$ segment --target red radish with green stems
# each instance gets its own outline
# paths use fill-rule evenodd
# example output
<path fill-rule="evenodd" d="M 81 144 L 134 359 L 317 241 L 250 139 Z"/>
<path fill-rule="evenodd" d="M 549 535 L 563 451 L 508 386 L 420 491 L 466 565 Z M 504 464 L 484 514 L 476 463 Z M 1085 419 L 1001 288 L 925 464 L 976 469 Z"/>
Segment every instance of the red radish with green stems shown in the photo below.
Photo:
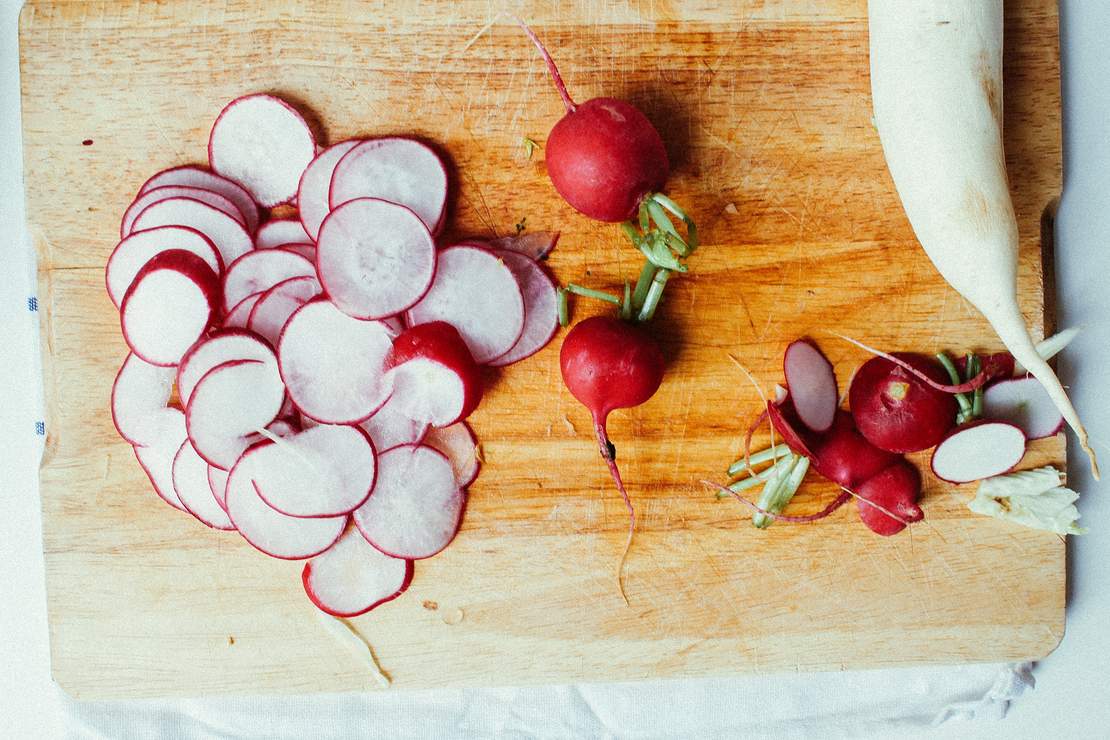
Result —
<path fill-rule="evenodd" d="M 867 441 L 878 448 L 898 453 L 914 452 L 933 447 L 945 436 L 956 422 L 957 402 L 953 395 L 938 390 L 904 368 L 882 357 L 875 357 L 864 363 L 856 372 L 849 390 L 849 403 L 855 426 Z M 944 369 L 934 361 L 921 355 L 898 352 L 895 356 L 941 384 L 948 379 Z"/>

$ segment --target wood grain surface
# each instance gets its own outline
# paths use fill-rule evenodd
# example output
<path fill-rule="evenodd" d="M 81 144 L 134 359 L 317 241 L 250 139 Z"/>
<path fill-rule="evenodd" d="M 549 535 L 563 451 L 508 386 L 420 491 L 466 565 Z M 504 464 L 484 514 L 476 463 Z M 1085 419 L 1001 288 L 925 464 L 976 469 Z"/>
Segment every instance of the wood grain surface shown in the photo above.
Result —
<path fill-rule="evenodd" d="M 617 593 L 615 571 L 625 537 L 626 515 L 595 449 L 586 415 L 559 383 L 558 339 L 542 353 L 497 375 L 474 421 L 487 459 L 458 539 L 443 555 L 418 564 L 412 588 L 402 598 L 356 621 L 398 687 L 482 686 L 1037 658 L 1056 646 L 1064 629 L 1064 544 L 1059 537 L 972 515 L 964 506 L 972 491 L 925 480 L 926 522 L 888 540 L 870 534 L 850 506 L 818 524 L 756 530 L 735 502 L 719 501 L 697 481 L 721 477 L 760 401 L 726 356 L 739 356 L 765 388 L 778 381 L 786 341 L 806 334 L 821 342 L 844 384 L 865 355 L 829 334 L 838 331 L 892 350 L 997 349 L 989 327 L 939 278 L 916 245 L 889 178 L 870 117 L 865 0 L 656 1 L 505 4 L 532 22 L 558 58 L 573 96 L 620 95 L 640 105 L 663 132 L 674 167 L 667 191 L 695 215 L 704 240 L 688 276 L 673 280 L 655 324 L 669 361 L 668 379 L 651 403 L 613 416 L 610 429 L 640 517 L 626 572 L 628 607 Z M 364 665 L 322 629 L 300 586 L 300 565 L 263 558 L 236 535 L 208 530 L 159 501 L 109 419 L 109 386 L 126 349 L 103 285 L 103 265 L 117 238 L 119 217 L 146 177 L 166 166 L 204 161 L 208 128 L 221 106 L 238 94 L 272 90 L 312 112 L 326 140 L 390 132 L 421 135 L 437 143 L 453 162 L 450 234 L 506 234 L 518 223 L 564 233 L 550 264 L 558 277 L 616 291 L 640 264 L 615 227 L 587 222 L 557 198 L 545 176 L 542 151 L 527 160 L 521 137 L 543 140 L 562 108 L 533 49 L 493 2 L 203 2 L 29 2 L 20 18 L 27 208 L 40 261 L 48 439 L 41 490 L 54 677 L 75 697 L 117 697 L 374 689 Z M 1061 188 L 1057 8 L 1054 0 L 1007 1 L 1005 114 L 1008 160 L 1022 236 L 1022 309 L 1038 334 L 1045 326 L 1042 219 Z M 797 498 L 797 511 L 816 510 L 835 493 L 813 475 Z M 1038 443 L 1023 465 L 1063 461 L 1062 437 Z M 582 303 L 576 317 L 602 309 Z"/>

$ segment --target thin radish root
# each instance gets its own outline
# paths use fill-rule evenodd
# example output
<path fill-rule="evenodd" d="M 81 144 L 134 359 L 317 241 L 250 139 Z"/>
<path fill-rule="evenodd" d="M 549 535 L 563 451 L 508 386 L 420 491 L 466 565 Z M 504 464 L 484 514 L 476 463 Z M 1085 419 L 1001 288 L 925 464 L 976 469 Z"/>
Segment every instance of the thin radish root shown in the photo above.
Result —
<path fill-rule="evenodd" d="M 329 615 L 317 609 L 316 614 L 320 621 L 331 635 L 365 660 L 375 680 L 384 688 L 388 688 L 391 684 L 391 678 L 382 669 L 370 644 L 351 622 L 346 619 Z"/>
<path fill-rule="evenodd" d="M 773 513 L 762 508 L 755 503 L 743 497 L 726 487 L 712 481 L 702 480 L 703 485 L 716 489 L 721 493 L 730 495 L 759 514 L 778 521 L 797 523 L 807 523 L 817 521 L 829 516 L 850 500 L 852 493 L 846 489 L 824 509 L 813 514 L 801 516 L 793 516 Z"/>
<path fill-rule="evenodd" d="M 881 350 L 869 346 L 859 341 L 842 334 L 832 332 L 832 335 L 850 343 L 872 354 L 882 358 L 900 367 L 931 387 L 942 392 L 954 394 L 973 391 L 983 386 L 997 375 L 1000 367 L 984 363 L 983 369 L 974 377 L 968 381 L 957 385 L 952 385 L 940 383 L 902 359 Z"/>
<path fill-rule="evenodd" d="M 548 71 L 568 113 L 573 113 L 577 109 L 577 105 L 570 96 L 559 71 L 548 51 L 530 27 L 521 18 L 515 18 L 517 23 L 539 51 L 547 67 Z"/>
<path fill-rule="evenodd" d="M 601 455 L 606 463 L 612 478 L 625 503 L 629 516 L 628 532 L 626 542 L 617 569 L 618 590 L 626 606 L 630 605 L 623 585 L 623 570 L 633 540 L 635 521 L 635 511 L 624 485 L 615 460 L 615 447 L 608 438 L 604 423 L 595 419 L 595 427 Z"/>

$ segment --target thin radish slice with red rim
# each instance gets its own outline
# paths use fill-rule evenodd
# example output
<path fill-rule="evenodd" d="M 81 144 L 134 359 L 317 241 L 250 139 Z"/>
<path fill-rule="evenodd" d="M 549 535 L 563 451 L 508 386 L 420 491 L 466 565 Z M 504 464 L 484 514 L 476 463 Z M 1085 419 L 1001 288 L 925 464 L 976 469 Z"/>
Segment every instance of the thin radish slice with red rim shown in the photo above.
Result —
<path fill-rule="evenodd" d="M 149 444 L 145 446 L 132 445 L 132 447 L 140 466 L 150 481 L 158 497 L 174 508 L 184 512 L 186 510 L 180 501 L 174 488 L 172 477 L 172 466 L 176 453 L 186 438 L 186 427 L 183 413 L 179 409 L 168 408 L 158 436 L 149 438 Z"/>
<path fill-rule="evenodd" d="M 350 318 L 326 299 L 315 299 L 296 310 L 285 324 L 278 343 L 279 367 L 290 396 L 301 413 L 321 422 L 335 424 L 356 423 L 367 418 L 385 403 L 390 391 L 385 382 L 385 362 L 392 346 L 390 331 L 384 323 Z"/>
<path fill-rule="evenodd" d="M 341 425 L 320 425 L 299 433 L 286 436 L 273 444 L 257 451 L 254 479 L 256 490 L 266 504 L 285 515 L 299 517 L 332 517 L 349 513 L 364 503 L 374 487 L 376 472 L 376 453 L 368 435 L 357 427 Z"/>
<path fill-rule="evenodd" d="M 555 283 L 542 267 L 532 259 L 519 253 L 502 250 L 496 253 L 510 269 L 520 286 L 524 301 L 524 327 L 520 337 L 508 352 L 489 362 L 493 366 L 505 366 L 526 358 L 537 352 L 550 342 L 558 328 L 557 289 Z"/>
<path fill-rule="evenodd" d="M 329 203 L 332 210 L 349 201 L 362 198 L 376 198 L 398 204 L 412 210 L 433 234 L 441 230 L 446 208 L 447 184 L 447 172 L 438 155 L 427 145 L 410 138 L 390 137 L 363 141 L 344 155 L 334 169 L 330 186 Z"/>
<path fill-rule="evenodd" d="M 304 257 L 314 264 L 316 259 L 316 248 L 314 244 L 295 244 L 287 244 L 277 248 L 278 249 L 289 251 Z"/>
<path fill-rule="evenodd" d="M 255 304 L 249 317 L 248 328 L 268 341 L 272 346 L 276 346 L 282 329 L 289 318 L 296 310 L 313 298 L 320 294 L 321 288 L 316 278 L 311 276 L 293 278 L 280 282 L 266 292 Z"/>
<path fill-rule="evenodd" d="M 477 477 L 480 468 L 477 441 L 472 429 L 464 421 L 449 426 L 430 430 L 423 440 L 425 444 L 443 453 L 450 461 L 459 487 L 464 488 L 472 483 Z"/>
<path fill-rule="evenodd" d="M 296 219 L 275 219 L 261 225 L 255 237 L 255 249 L 265 249 L 281 247 L 289 244 L 314 242 L 314 240 L 305 230 L 300 221 Z"/>
<path fill-rule="evenodd" d="M 418 443 L 427 430 L 428 425 L 414 420 L 401 410 L 402 405 L 395 396 L 391 396 L 390 400 L 370 417 L 358 425 L 369 434 L 377 450 L 383 450 L 404 444 Z"/>
<path fill-rule="evenodd" d="M 983 417 L 987 419 L 1008 422 L 1020 428 L 1028 439 L 1039 439 L 1052 436 L 1058 433 L 1063 426 L 1064 419 L 1038 379 L 1031 376 L 1001 381 L 987 387 L 983 395 Z"/>
<path fill-rule="evenodd" d="M 224 266 L 229 265 L 237 258 L 253 249 L 253 241 L 243 224 L 220 210 L 198 200 L 186 197 L 175 197 L 156 202 L 144 209 L 136 218 L 132 225 L 132 233 L 163 226 L 182 226 L 194 229 L 209 239 L 219 252 Z"/>
<path fill-rule="evenodd" d="M 413 561 L 388 556 L 371 546 L 356 529 L 351 528 L 327 550 L 306 563 L 302 572 L 302 582 L 307 595 L 317 608 L 335 617 L 353 617 L 367 612 L 398 597 L 408 588 L 413 576 Z"/>
<path fill-rule="evenodd" d="M 395 315 L 413 306 L 427 292 L 436 269 L 436 249 L 431 234 L 415 214 L 403 206 L 377 199 L 361 198 L 343 204 L 330 213 L 324 221 L 318 235 L 316 264 L 320 281 L 332 301 L 343 311 L 356 318 L 373 319 Z"/>
<path fill-rule="evenodd" d="M 227 198 L 217 193 L 201 188 L 185 186 L 164 186 L 152 189 L 142 194 L 127 208 L 121 221 L 120 232 L 121 239 L 131 233 L 134 221 L 143 210 L 153 203 L 173 197 L 188 197 L 205 203 L 224 212 L 246 226 L 245 219 L 235 204 Z"/>
<path fill-rule="evenodd" d="M 314 136 L 302 116 L 286 102 L 270 95 L 257 94 L 236 98 L 222 110 L 212 127 L 208 145 L 208 158 L 213 170 L 243 186 L 259 204 L 268 207 L 291 201 L 295 197 L 300 176 L 314 157 L 316 148 Z"/>
<path fill-rule="evenodd" d="M 223 508 L 219 505 L 213 494 L 209 484 L 208 465 L 196 452 L 187 439 L 183 442 L 175 456 L 172 465 L 172 478 L 174 489 L 181 503 L 186 510 L 205 525 L 218 530 L 230 530 L 235 528 Z"/>
<path fill-rule="evenodd" d="M 960 428 L 953 432 L 935 447 L 931 460 L 932 470 L 939 479 L 954 483 L 965 483 L 983 479 L 1006 473 L 1019 463 L 1024 454 L 1026 446 L 1026 437 L 1017 426 L 1005 422 L 987 421 Z"/>
<path fill-rule="evenodd" d="M 176 185 L 202 188 L 226 197 L 235 204 L 244 219 L 248 232 L 252 234 L 258 229 L 259 218 L 258 207 L 249 193 L 237 183 L 203 168 L 189 165 L 171 168 L 158 173 L 149 179 L 139 190 L 139 196 L 155 188 Z"/>
<path fill-rule="evenodd" d="M 458 485 L 452 465 L 446 456 L 429 446 L 399 446 L 379 454 L 378 462 L 378 478 L 371 497 L 353 513 L 355 524 L 372 545 L 388 555 L 416 559 L 428 558 L 443 550 L 457 533 L 465 506 L 465 495 Z"/>
<path fill-rule="evenodd" d="M 266 291 L 283 281 L 296 277 L 311 277 L 315 279 L 316 273 L 315 266 L 303 256 L 287 250 L 276 249 L 250 251 L 238 259 L 227 268 L 223 281 L 224 308 L 229 311 L 245 298 L 255 293 Z"/>
<path fill-rule="evenodd" d="M 496 250 L 503 250 L 521 254 L 533 260 L 544 260 L 555 247 L 560 236 L 560 232 L 531 232 L 513 236 L 496 238 L 489 241 L 489 246 Z"/>
<path fill-rule="evenodd" d="M 391 399 L 400 411 L 418 422 L 435 426 L 446 426 L 467 417 L 479 405 L 484 389 L 482 373 L 456 329 L 446 322 L 436 321 L 408 328 L 393 340 L 393 346 L 387 362 L 390 367 L 388 385 L 393 389 Z"/>
<path fill-rule="evenodd" d="M 123 336 L 133 352 L 147 362 L 163 366 L 176 366 L 188 350 L 197 342 L 214 320 L 219 300 L 218 278 L 208 265 L 194 253 L 183 250 L 168 250 L 157 255 L 142 268 L 121 302 L 120 317 Z"/>
<path fill-rule="evenodd" d="M 252 360 L 237 360 L 218 365 L 203 376 L 194 388 L 186 409 L 186 421 L 189 438 L 196 450 L 208 463 L 228 470 L 249 445 L 249 435 L 271 423 L 281 409 L 285 390 L 276 369 L 271 363 Z"/>
<path fill-rule="evenodd" d="M 305 232 L 315 241 L 322 223 L 330 211 L 329 194 L 333 173 L 341 158 L 362 141 L 356 139 L 338 143 L 319 153 L 302 174 L 298 189 L 298 213 Z"/>
<path fill-rule="evenodd" d="M 228 329 L 241 329 L 246 330 L 249 323 L 249 317 L 256 303 L 265 294 L 262 292 L 258 292 L 243 299 L 230 310 L 225 317 L 222 323 L 223 328 Z"/>
<path fill-rule="evenodd" d="M 276 368 L 276 356 L 270 347 L 255 334 L 242 329 L 220 330 L 193 346 L 183 358 L 178 368 L 176 377 L 179 397 L 183 405 L 187 405 L 197 382 L 214 367 L 235 360 L 254 360 L 270 363 Z"/>
<path fill-rule="evenodd" d="M 430 290 L 419 303 L 408 312 L 407 319 L 410 326 L 436 321 L 444 321 L 457 328 L 477 362 L 486 363 L 508 352 L 522 335 L 524 324 L 524 303 L 521 289 L 511 270 L 501 259 L 488 250 L 465 244 L 446 248 L 439 253 L 435 277 Z"/>
<path fill-rule="evenodd" d="M 205 235 L 193 229 L 179 226 L 165 226 L 132 233 L 119 242 L 109 258 L 106 267 L 106 288 L 113 303 L 119 308 L 124 295 L 141 269 L 158 254 L 171 250 L 184 250 L 197 255 L 218 275 L 222 274 L 223 264 L 219 253 Z"/>
<path fill-rule="evenodd" d="M 226 511 L 225 494 L 229 472 L 208 464 L 208 481 L 212 494 L 221 508 Z M 267 430 L 271 436 L 283 437 L 296 432 L 298 428 L 290 422 L 279 419 L 268 426 Z M 250 446 L 267 439 L 261 435 L 256 433 L 248 436 L 247 440 Z"/>
<path fill-rule="evenodd" d="M 168 429 L 176 429 L 178 410 L 166 408 L 172 393 L 175 372 L 174 368 L 156 366 L 146 362 L 132 353 L 127 356 L 114 381 L 111 398 L 111 407 L 113 422 L 120 436 L 131 444 L 140 447 L 158 443 L 166 438 Z"/>
<path fill-rule="evenodd" d="M 784 373 L 794 408 L 801 422 L 810 430 L 820 433 L 826 431 L 832 426 L 839 400 L 835 375 L 831 364 L 819 349 L 806 340 L 796 340 L 787 347 L 784 356 Z"/>
<path fill-rule="evenodd" d="M 266 440 L 253 446 L 243 453 L 230 472 L 226 486 L 225 502 L 230 519 L 247 542 L 262 552 L 279 559 L 302 559 L 312 557 L 326 550 L 340 537 L 347 525 L 347 515 L 331 518 L 300 518 L 283 515 L 266 504 L 258 494 L 254 482 L 254 476 L 261 471 L 255 461 L 255 454 L 275 443 Z"/>

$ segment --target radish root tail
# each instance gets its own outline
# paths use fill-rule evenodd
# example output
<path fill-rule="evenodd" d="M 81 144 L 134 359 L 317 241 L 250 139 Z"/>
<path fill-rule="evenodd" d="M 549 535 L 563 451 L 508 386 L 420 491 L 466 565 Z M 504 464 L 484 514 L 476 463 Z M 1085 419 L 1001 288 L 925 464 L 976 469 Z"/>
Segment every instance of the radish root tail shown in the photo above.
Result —
<path fill-rule="evenodd" d="M 521 18 L 515 18 L 518 24 L 539 51 L 547 67 L 548 71 L 568 113 L 574 113 L 577 106 L 568 93 L 564 82 L 555 63 L 544 45 L 528 25 Z"/>
<path fill-rule="evenodd" d="M 741 496 L 736 492 L 715 482 L 703 480 L 704 485 L 714 488 L 723 493 L 730 495 L 740 502 L 758 513 L 778 521 L 797 523 L 810 523 L 828 517 L 851 499 L 850 492 L 844 491 L 824 509 L 813 514 L 801 516 L 796 516 L 777 514 L 766 510 L 749 500 Z"/>
<path fill-rule="evenodd" d="M 625 487 L 615 459 L 615 448 L 609 439 L 603 421 L 595 419 L 595 427 L 601 456 L 605 460 L 612 478 L 625 503 L 629 515 L 627 537 L 617 569 L 617 579 L 619 592 L 626 606 L 630 605 L 624 588 L 623 577 L 624 566 L 633 540 L 635 521 L 635 511 Z"/>

